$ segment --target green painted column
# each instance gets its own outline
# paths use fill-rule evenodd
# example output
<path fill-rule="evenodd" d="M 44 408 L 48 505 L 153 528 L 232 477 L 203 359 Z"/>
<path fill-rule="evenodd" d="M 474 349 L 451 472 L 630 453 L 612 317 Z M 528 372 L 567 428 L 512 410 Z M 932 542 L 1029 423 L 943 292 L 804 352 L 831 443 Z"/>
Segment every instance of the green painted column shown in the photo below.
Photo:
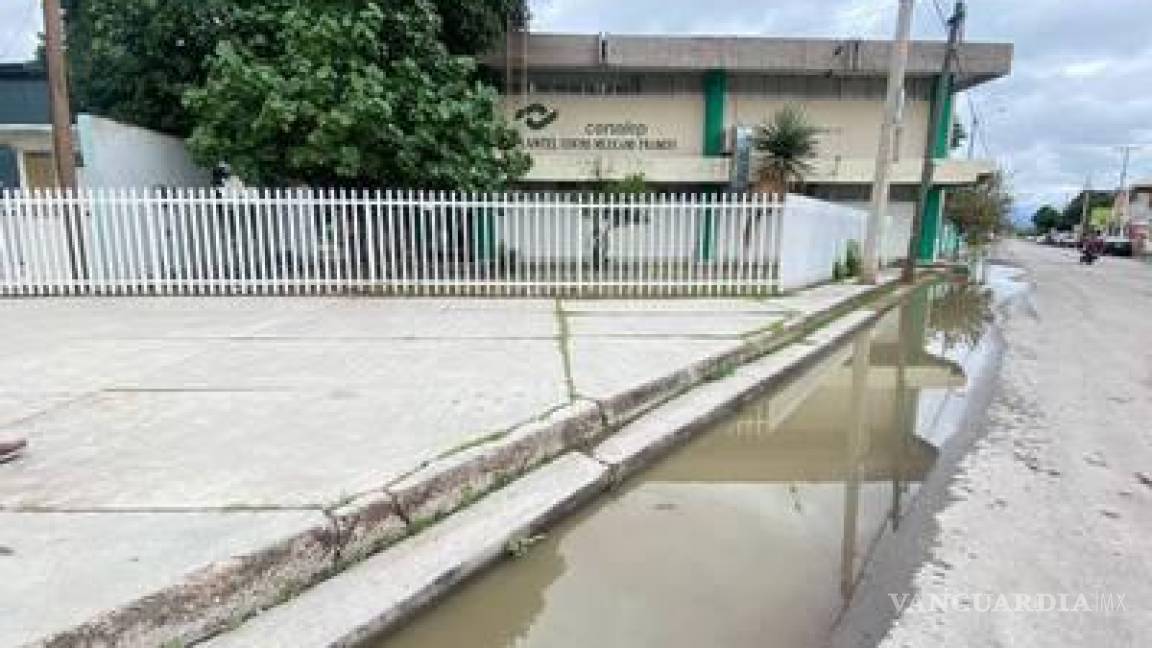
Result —
<path fill-rule="evenodd" d="M 480 261 L 488 261 L 496 258 L 496 246 L 495 223 L 490 213 L 484 213 L 479 215 L 478 221 L 473 229 L 473 236 L 474 258 Z"/>
<path fill-rule="evenodd" d="M 703 151 L 704 156 L 713 157 L 723 156 L 725 151 L 725 126 L 727 90 L 727 73 L 723 70 L 716 69 L 706 72 L 703 80 L 704 100 Z M 715 257 L 715 217 L 709 209 L 704 214 L 698 238 L 699 244 L 698 256 L 703 261 L 712 261 Z"/>
<path fill-rule="evenodd" d="M 922 222 L 921 237 L 919 243 L 918 256 L 919 260 L 929 262 L 935 261 L 938 250 L 937 242 L 940 232 L 943 213 L 943 190 L 938 187 L 934 187 L 929 190 L 922 215 Z"/>
<path fill-rule="evenodd" d="M 698 235 L 698 258 L 702 261 L 712 261 L 715 257 L 715 247 L 716 235 L 715 218 L 713 212 L 710 210 L 705 210 Z"/>
<path fill-rule="evenodd" d="M 710 70 L 705 74 L 703 83 L 704 97 L 703 152 L 705 156 L 714 157 L 723 155 L 725 146 L 725 121 L 727 86 L 727 73 L 723 70 Z"/>
<path fill-rule="evenodd" d="M 922 226 L 918 252 L 919 259 L 923 261 L 935 261 L 937 253 L 943 213 L 944 191 L 941 187 L 933 186 L 929 191 L 921 214 Z M 937 80 L 934 95 L 934 101 L 940 101 L 939 121 L 932 126 L 933 148 L 934 157 L 939 160 L 947 158 L 949 153 L 953 118 L 953 96 L 951 87 L 939 87 L 945 81 L 941 78 Z"/>

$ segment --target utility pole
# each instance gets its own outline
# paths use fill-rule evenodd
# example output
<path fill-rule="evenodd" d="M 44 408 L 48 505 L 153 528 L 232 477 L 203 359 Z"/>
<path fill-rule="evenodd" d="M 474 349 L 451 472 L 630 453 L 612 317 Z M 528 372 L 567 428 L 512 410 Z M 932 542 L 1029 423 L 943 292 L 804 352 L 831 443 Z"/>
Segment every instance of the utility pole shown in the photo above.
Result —
<path fill-rule="evenodd" d="M 923 234 L 925 213 L 933 183 L 937 151 L 937 130 L 943 115 L 943 109 L 953 88 L 954 64 L 966 14 L 966 6 L 964 0 L 957 0 L 952 17 L 948 21 L 949 31 L 947 47 L 940 75 L 937 80 L 934 97 L 931 104 L 921 179 L 918 195 L 913 215 L 912 225 L 902 277 L 904 283 L 913 283 L 921 239 Z M 969 157 L 972 153 L 971 145 L 975 135 L 974 131 L 970 136 Z M 951 138 L 951 130 L 945 133 L 945 138 Z M 949 148 L 949 141 L 944 145 Z"/>
<path fill-rule="evenodd" d="M 880 263 L 879 246 L 883 238 L 883 228 L 888 209 L 891 167 L 893 158 L 894 132 L 901 120 L 901 106 L 908 55 L 912 16 L 914 5 L 913 0 L 899 0 L 899 12 L 896 32 L 891 52 L 885 113 L 881 129 L 872 195 L 872 206 L 867 226 L 863 255 L 861 281 L 866 284 L 876 284 L 878 276 Z"/>
<path fill-rule="evenodd" d="M 1127 181 L 1130 160 L 1132 151 L 1136 150 L 1143 147 L 1135 145 L 1124 145 L 1117 148 L 1123 153 L 1122 168 L 1120 178 L 1120 185 L 1113 206 L 1112 218 L 1109 224 L 1110 230 L 1118 225 L 1123 226 L 1128 213 L 1128 204 Z"/>
<path fill-rule="evenodd" d="M 972 114 L 971 118 L 972 120 L 971 132 L 969 133 L 968 142 L 967 158 L 970 160 L 974 160 L 976 137 L 980 124 L 978 116 L 975 110 L 971 110 Z"/>
<path fill-rule="evenodd" d="M 69 98 L 67 75 L 67 67 L 64 55 L 60 0 L 44 0 L 43 5 L 46 55 L 49 81 L 54 155 L 58 184 L 64 188 L 76 188 L 76 180 L 75 157 L 71 126 L 71 112 Z"/>
<path fill-rule="evenodd" d="M 1135 145 L 1125 145 L 1117 148 L 1122 151 L 1123 157 L 1119 188 L 1122 191 L 1126 189 L 1127 177 L 1130 161 L 1132 151 L 1142 147 Z"/>
<path fill-rule="evenodd" d="M 1086 240 L 1089 228 L 1092 176 L 1089 172 L 1086 180 L 1082 203 L 1080 239 L 1082 246 Z"/>

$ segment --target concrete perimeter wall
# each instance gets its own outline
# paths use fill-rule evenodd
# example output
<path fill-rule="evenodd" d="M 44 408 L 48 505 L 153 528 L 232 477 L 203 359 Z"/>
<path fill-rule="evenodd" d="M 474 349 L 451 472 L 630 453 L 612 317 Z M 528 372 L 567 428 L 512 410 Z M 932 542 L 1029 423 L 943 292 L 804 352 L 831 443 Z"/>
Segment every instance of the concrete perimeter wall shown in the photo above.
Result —
<path fill-rule="evenodd" d="M 782 290 L 793 290 L 834 279 L 834 269 L 837 263 L 845 264 L 851 242 L 856 242 L 858 252 L 863 249 L 868 214 L 866 210 L 831 202 L 790 194 L 784 207 L 780 259 L 780 284 Z M 912 215 L 910 210 L 892 209 L 884 229 L 881 250 L 881 263 L 888 264 L 905 257 L 911 230 Z"/>
<path fill-rule="evenodd" d="M 81 176 L 81 186 L 92 188 L 125 188 L 146 189 L 160 186 L 175 187 L 211 187 L 211 172 L 195 164 L 181 139 L 144 128 L 125 124 L 110 119 L 88 114 L 82 114 L 76 119 L 83 165 Z"/>

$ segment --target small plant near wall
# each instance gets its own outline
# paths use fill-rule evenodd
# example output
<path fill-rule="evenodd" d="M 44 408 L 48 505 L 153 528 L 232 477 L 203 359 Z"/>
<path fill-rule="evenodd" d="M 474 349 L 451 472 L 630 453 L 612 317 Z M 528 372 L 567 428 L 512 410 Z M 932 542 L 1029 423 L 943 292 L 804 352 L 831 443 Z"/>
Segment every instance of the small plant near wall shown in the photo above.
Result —
<path fill-rule="evenodd" d="M 600 191 L 613 194 L 628 194 L 633 195 L 647 193 L 649 189 L 645 174 L 638 172 L 626 175 L 624 178 L 617 180 L 599 180 Z"/>
<path fill-rule="evenodd" d="M 609 253 L 609 235 L 615 229 L 637 223 L 647 222 L 648 216 L 647 211 L 638 205 L 627 203 L 628 197 L 643 195 L 649 191 L 648 183 L 643 173 L 632 173 L 619 180 L 606 180 L 602 179 L 597 182 L 597 188 L 601 193 L 619 196 L 620 202 L 610 207 L 591 208 L 589 216 L 593 219 L 592 263 L 598 265 Z M 600 170 L 597 166 L 596 175 L 600 177 Z"/>
<path fill-rule="evenodd" d="M 861 262 L 860 247 L 857 241 L 852 240 L 848 242 L 843 260 L 839 258 L 834 262 L 833 269 L 833 279 L 837 281 L 858 276 L 861 268 Z"/>
<path fill-rule="evenodd" d="M 845 273 L 847 277 L 854 277 L 859 276 L 861 269 L 861 252 L 859 242 L 850 239 L 847 246 L 845 262 Z"/>
<path fill-rule="evenodd" d="M 841 260 L 837 259 L 834 263 L 832 276 L 834 281 L 839 281 L 845 278 L 845 271 L 844 266 Z"/>

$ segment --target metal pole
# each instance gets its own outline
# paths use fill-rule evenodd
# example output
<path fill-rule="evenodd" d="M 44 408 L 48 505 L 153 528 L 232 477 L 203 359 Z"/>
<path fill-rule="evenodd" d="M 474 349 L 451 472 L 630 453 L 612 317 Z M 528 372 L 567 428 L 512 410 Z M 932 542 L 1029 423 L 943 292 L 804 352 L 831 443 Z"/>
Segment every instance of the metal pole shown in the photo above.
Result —
<path fill-rule="evenodd" d="M 971 131 L 968 136 L 968 145 L 967 158 L 970 160 L 974 159 L 976 138 L 980 123 L 977 115 L 973 109 L 972 111 L 972 122 Z"/>
<path fill-rule="evenodd" d="M 1142 147 L 1134 145 L 1125 145 L 1119 147 L 1123 154 L 1123 158 L 1119 189 L 1113 205 L 1112 217 L 1108 229 L 1114 231 L 1118 225 L 1122 227 L 1128 214 L 1128 208 L 1127 181 L 1131 152 Z"/>
<path fill-rule="evenodd" d="M 1082 202 L 1082 216 L 1080 236 L 1082 246 L 1087 238 L 1089 223 L 1092 177 L 1090 173 L 1086 178 L 1086 182 L 1085 186 L 1084 195 Z"/>
<path fill-rule="evenodd" d="M 1120 190 L 1123 191 L 1126 189 L 1126 185 L 1131 152 L 1138 147 L 1133 145 L 1128 145 L 1120 147 L 1123 153 L 1122 169 L 1120 179 Z"/>
<path fill-rule="evenodd" d="M 920 239 L 922 235 L 926 208 L 934 177 L 938 125 L 943 116 L 943 107 L 949 96 L 953 83 L 953 63 L 956 58 L 960 35 L 966 12 L 964 0 L 957 0 L 953 15 L 949 20 L 949 32 L 948 43 L 940 75 L 937 80 L 934 97 L 931 104 L 920 186 L 914 212 L 907 253 L 903 269 L 902 278 L 905 283 L 913 283 L 915 276 L 915 269 L 919 253 Z M 946 132 L 945 137 L 951 138 L 951 132 Z"/>
<path fill-rule="evenodd" d="M 887 216 L 893 147 L 893 134 L 901 119 L 901 103 L 907 64 L 914 0 L 899 0 L 899 15 L 895 37 L 892 45 L 885 112 L 881 129 L 872 195 L 872 207 L 868 222 L 863 253 L 861 282 L 872 285 L 877 282 L 880 263 L 879 246 L 883 238 L 884 220 Z"/>
<path fill-rule="evenodd" d="M 62 188 L 76 188 L 75 155 L 71 127 L 71 115 L 68 89 L 67 72 L 63 48 L 63 33 L 59 0 L 44 0 L 43 6 L 44 16 L 45 48 L 47 63 L 51 104 L 54 156 L 58 183 Z"/>

